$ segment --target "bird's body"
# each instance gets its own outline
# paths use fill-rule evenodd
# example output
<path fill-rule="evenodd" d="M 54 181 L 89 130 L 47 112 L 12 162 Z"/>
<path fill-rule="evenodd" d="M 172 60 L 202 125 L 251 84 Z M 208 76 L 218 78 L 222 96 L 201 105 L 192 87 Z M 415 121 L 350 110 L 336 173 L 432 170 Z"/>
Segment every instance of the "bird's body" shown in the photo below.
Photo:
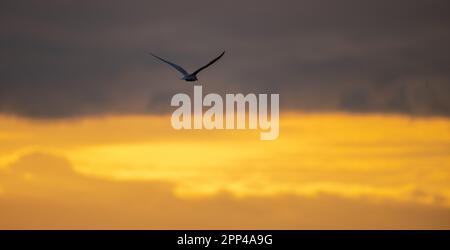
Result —
<path fill-rule="evenodd" d="M 210 62 L 204 66 L 189 74 L 185 69 L 178 65 L 153 54 L 151 54 L 151 55 L 160 60 L 168 64 L 174 68 L 182 74 L 183 74 L 183 77 L 180 79 L 189 82 L 194 82 L 198 80 L 197 75 L 199 72 L 208 67 L 214 63 L 218 60 L 224 55 L 225 51 L 223 51 L 220 55 Z"/>
<path fill-rule="evenodd" d="M 193 82 L 198 80 L 198 78 L 194 75 L 188 75 L 184 76 L 180 79 L 183 80 L 190 82 Z"/>

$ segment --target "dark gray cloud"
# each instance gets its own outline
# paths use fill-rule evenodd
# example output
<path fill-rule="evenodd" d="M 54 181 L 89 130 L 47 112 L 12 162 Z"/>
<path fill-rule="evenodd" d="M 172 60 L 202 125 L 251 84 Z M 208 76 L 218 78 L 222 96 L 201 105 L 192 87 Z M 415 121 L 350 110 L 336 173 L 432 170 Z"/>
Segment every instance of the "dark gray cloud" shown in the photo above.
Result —
<path fill-rule="evenodd" d="M 161 1 L 95 1 L 1 1 L 0 9 L 0 112 L 33 117 L 59 117 L 105 113 L 151 113 L 168 111 L 171 95 L 181 91 L 191 91 L 189 85 L 178 80 L 177 73 L 148 55 L 149 51 L 174 60 L 192 70 L 211 59 L 223 49 L 227 50 L 226 56 L 216 65 L 201 74 L 200 79 L 206 90 L 221 93 L 246 92 L 261 93 L 276 92 L 281 94 L 282 108 L 306 110 L 340 110 L 364 112 L 399 112 L 417 115 L 434 114 L 450 116 L 450 4 L 446 0 L 344 1 L 321 0 L 293 1 L 185 1 L 181 2 Z"/>

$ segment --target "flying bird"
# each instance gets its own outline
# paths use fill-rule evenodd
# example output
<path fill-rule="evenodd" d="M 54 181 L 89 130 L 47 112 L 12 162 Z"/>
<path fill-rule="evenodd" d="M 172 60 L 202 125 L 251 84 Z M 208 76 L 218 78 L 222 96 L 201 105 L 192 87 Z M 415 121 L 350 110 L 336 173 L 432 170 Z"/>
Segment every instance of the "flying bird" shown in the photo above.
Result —
<path fill-rule="evenodd" d="M 217 61 L 224 55 L 225 51 L 223 51 L 220 55 L 211 61 L 207 64 L 201 67 L 192 73 L 189 74 L 185 69 L 178 65 L 162 58 L 152 53 L 149 53 L 156 58 L 168 64 L 174 68 L 182 74 L 184 76 L 180 79 L 190 82 L 193 82 L 198 80 L 197 75 L 198 73 L 211 65 Z"/>

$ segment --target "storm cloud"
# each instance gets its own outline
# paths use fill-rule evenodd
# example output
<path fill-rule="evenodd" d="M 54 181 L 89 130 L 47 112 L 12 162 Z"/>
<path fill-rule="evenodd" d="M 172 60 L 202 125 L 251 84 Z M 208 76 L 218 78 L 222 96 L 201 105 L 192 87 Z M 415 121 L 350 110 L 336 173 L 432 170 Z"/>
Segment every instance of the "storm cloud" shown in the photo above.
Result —
<path fill-rule="evenodd" d="M 170 111 L 170 98 L 175 93 L 192 91 L 192 87 L 179 79 L 177 73 L 148 55 L 152 52 L 177 62 L 191 70 L 205 63 L 222 50 L 227 50 L 226 56 L 212 68 L 200 74 L 200 81 L 206 92 L 229 93 L 280 93 L 282 110 L 322 111 L 397 112 L 415 115 L 450 115 L 450 3 L 444 0 L 344 1 L 319 0 L 295 1 L 179 1 L 96 1 L 1 1 L 0 9 L 0 112 L 36 118 L 68 117 L 109 113 L 160 113 Z"/>

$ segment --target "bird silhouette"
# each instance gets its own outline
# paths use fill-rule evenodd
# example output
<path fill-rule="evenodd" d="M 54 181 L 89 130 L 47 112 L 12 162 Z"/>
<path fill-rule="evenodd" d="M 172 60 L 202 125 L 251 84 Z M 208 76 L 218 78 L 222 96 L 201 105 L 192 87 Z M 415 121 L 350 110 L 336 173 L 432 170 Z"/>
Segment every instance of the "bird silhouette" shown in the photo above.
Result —
<path fill-rule="evenodd" d="M 190 82 L 193 82 L 198 80 L 197 75 L 198 73 L 211 65 L 220 59 L 225 53 L 225 51 L 223 51 L 220 55 L 211 61 L 207 64 L 194 71 L 194 72 L 189 74 L 184 68 L 176 64 L 162 58 L 152 53 L 150 53 L 151 55 L 160 60 L 168 64 L 174 68 L 182 74 L 184 76 L 180 79 Z"/>

